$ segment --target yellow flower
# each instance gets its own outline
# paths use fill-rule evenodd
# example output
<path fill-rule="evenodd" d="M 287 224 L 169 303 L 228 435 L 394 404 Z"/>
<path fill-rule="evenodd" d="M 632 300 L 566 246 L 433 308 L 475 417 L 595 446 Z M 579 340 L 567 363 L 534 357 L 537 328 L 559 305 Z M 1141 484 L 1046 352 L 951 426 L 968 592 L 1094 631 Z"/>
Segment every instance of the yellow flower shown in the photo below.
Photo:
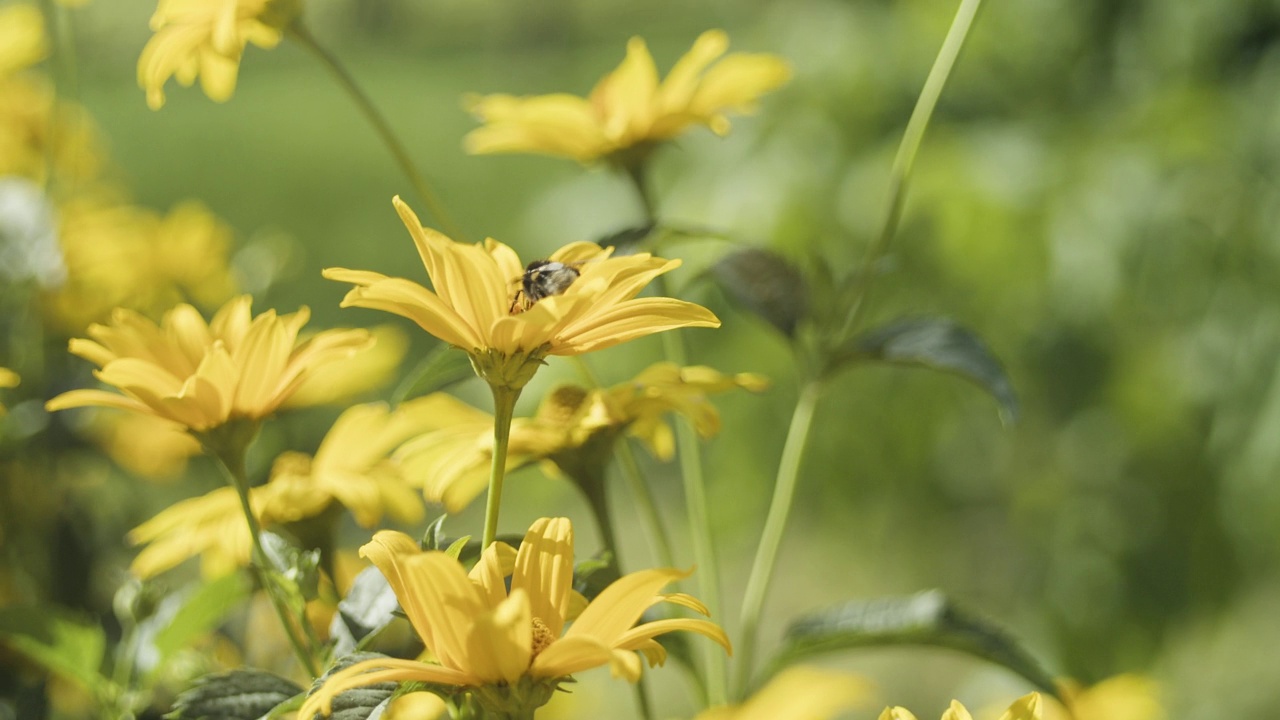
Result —
<path fill-rule="evenodd" d="M 44 60 L 48 53 L 48 45 L 44 30 L 43 14 L 34 4 L 19 3 L 0 7 L 0 78 Z"/>
<path fill-rule="evenodd" d="M 726 375 L 706 366 L 682 367 L 662 361 L 646 369 L 631 380 L 606 389 L 588 389 L 573 385 L 561 385 L 546 396 L 534 417 L 513 420 L 506 468 L 510 471 L 533 462 L 549 459 L 561 471 L 574 477 L 591 471 L 585 465 L 597 465 L 601 470 L 609 460 L 615 440 L 625 434 L 638 438 L 658 457 L 668 461 L 674 454 L 673 434 L 665 416 L 673 411 L 687 416 L 704 439 L 715 435 L 720 429 L 719 414 L 706 396 L 736 388 L 759 391 L 768 385 L 763 377 L 748 373 Z M 407 476 L 421 480 L 427 500 L 443 503 L 448 513 L 458 513 L 485 489 L 492 455 L 492 416 L 443 394 L 435 396 L 439 428 L 408 442 L 396 452 L 396 458 L 405 465 Z"/>
<path fill-rule="evenodd" d="M 354 406 L 341 414 L 320 444 L 314 457 L 289 451 L 276 458 L 268 484 L 250 489 L 250 506 L 263 527 L 297 522 L 321 515 L 336 501 L 349 509 L 360 526 L 373 527 L 386 514 L 403 523 L 415 523 L 422 519 L 423 507 L 415 489 L 408 484 L 399 468 L 386 458 L 390 450 L 434 421 L 434 406 L 419 400 L 403 403 L 393 412 L 383 402 Z M 131 565 L 133 573 L 146 579 L 199 554 L 205 574 L 212 577 L 248 564 L 250 557 L 250 535 L 234 488 L 224 487 L 202 496 L 173 505 L 129 533 L 132 544 L 148 544 Z"/>
<path fill-rule="evenodd" d="M 338 404 L 363 395 L 386 384 L 391 380 L 408 350 L 409 340 L 405 332 L 397 326 L 384 325 L 369 329 L 376 343 L 371 348 L 320 367 L 307 378 L 290 399 L 286 402 L 286 406 L 304 406 Z"/>
<path fill-rule="evenodd" d="M 435 291 L 406 279 L 388 277 L 375 272 L 333 268 L 324 271 L 324 277 L 356 285 L 343 300 L 342 306 L 384 310 L 410 319 L 434 336 L 469 353 L 477 370 L 491 385 L 518 388 L 526 383 L 546 355 L 573 355 L 599 350 L 646 335 L 682 327 L 718 327 L 719 320 L 702 306 L 670 298 L 635 297 L 652 279 L 678 266 L 679 262 L 643 254 L 610 258 L 610 251 L 590 243 L 573 243 L 550 255 L 552 261 L 575 264 L 581 274 L 562 293 L 543 298 L 522 312 L 514 296 L 525 269 L 513 249 L 491 239 L 476 245 L 459 244 L 433 230 L 423 228 L 414 212 L 397 197 L 392 201 L 413 238 Z"/>
<path fill-rule="evenodd" d="M 573 532 L 566 518 L 542 519 L 534 522 L 517 551 L 499 541 L 489 546 L 469 574 L 453 556 L 437 551 L 421 552 L 416 542 L 401 533 L 382 531 L 360 551 L 385 574 L 408 618 L 436 662 L 382 658 L 361 662 L 333 674 L 301 707 L 299 718 L 329 713 L 333 697 L 347 690 L 379 682 L 419 681 L 471 691 L 492 712 L 529 711 L 545 703 L 559 683 L 576 673 L 607 664 L 614 675 L 635 682 L 642 672 L 637 650 L 653 665 L 663 663 L 666 651 L 652 638 L 678 629 L 699 633 L 730 649 L 726 634 L 711 621 L 685 618 L 660 620 L 633 627 L 644 611 L 657 602 L 671 602 L 706 613 L 701 603 L 684 594 L 658 594 L 664 586 L 690 574 L 672 569 L 652 569 L 629 574 L 612 583 L 569 623 L 576 600 L 573 591 Z"/>
<path fill-rule="evenodd" d="M 83 108 L 55 96 L 52 86 L 34 73 L 19 73 L 6 76 L 0 72 L 0 176 L 17 175 L 45 184 L 53 171 L 60 180 L 81 181 L 97 176 L 103 164 L 103 152 L 99 145 L 95 126 Z"/>
<path fill-rule="evenodd" d="M 142 478 L 159 481 L 177 478 L 185 471 L 188 459 L 201 453 L 201 447 L 183 426 L 153 415 L 110 411 L 96 414 L 90 422 L 87 433 L 108 456 L 124 469 Z"/>
<path fill-rule="evenodd" d="M 661 83 L 652 58 L 643 40 L 635 36 L 629 41 L 625 61 L 597 84 L 587 99 L 567 94 L 520 97 L 501 95 L 468 98 L 468 109 L 486 124 L 466 136 L 465 146 L 469 153 L 537 153 L 567 157 L 584 163 L 636 149 L 642 153 L 655 144 L 675 137 L 694 125 L 705 125 L 721 136 L 729 132 L 728 112 L 750 113 L 761 95 L 785 84 L 792 75 L 788 63 L 775 55 L 734 53 L 723 57 L 730 41 L 722 30 L 711 30 L 702 34 Z"/>
<path fill-rule="evenodd" d="M 110 325 L 90 325 L 88 333 L 93 340 L 71 339 L 68 350 L 98 365 L 97 379 L 121 389 L 122 394 L 95 389 L 72 390 L 51 400 L 45 406 L 51 411 L 87 406 L 111 407 L 151 414 L 180 424 L 194 432 L 205 432 L 235 420 L 256 420 L 269 415 L 285 402 L 314 369 L 367 347 L 370 335 L 365 330 L 329 330 L 299 343 L 298 333 L 310 316 L 305 307 L 290 315 L 279 316 L 272 310 L 252 318 L 250 296 L 241 296 L 228 302 L 208 324 L 194 307 L 183 304 L 166 313 L 160 325 L 130 310 L 117 309 Z"/>
<path fill-rule="evenodd" d="M 1109 678 L 1095 685 L 1085 688 L 1074 682 L 1063 683 L 1063 693 L 1067 698 L 1070 712 L 1056 703 L 1050 704 L 1045 715 L 1045 720 L 1163 720 L 1166 716 L 1159 700 L 1159 687 L 1152 679 L 1136 674 L 1124 674 Z"/>
<path fill-rule="evenodd" d="M 868 684 L 859 677 L 812 667 L 798 666 L 786 669 L 740 706 L 712 708 L 696 715 L 695 720 L 823 720 L 864 702 L 869 694 Z"/>
<path fill-rule="evenodd" d="M 15 387 L 19 384 L 20 380 L 19 376 L 13 371 L 0 366 L 0 388 L 10 388 Z M 4 415 L 6 411 L 4 405 L 0 402 L 0 416 Z"/>
<path fill-rule="evenodd" d="M 161 0 L 149 23 L 155 34 L 144 48 L 138 63 L 138 82 L 147 91 L 147 103 L 153 109 L 160 109 L 165 103 L 164 86 L 171 76 L 184 86 L 191 86 L 199 75 L 204 93 L 215 102 L 227 101 L 234 92 L 241 56 L 247 44 L 251 43 L 265 49 L 273 48 L 279 43 L 284 28 L 296 18 L 300 9 L 297 0 Z"/>
<path fill-rule="evenodd" d="M 1041 720 L 1043 703 L 1040 694 L 1033 692 L 1017 700 L 1001 715 L 1000 720 Z M 962 704 L 953 699 L 948 710 L 943 713 L 942 720 L 972 720 L 972 716 Z M 879 720 L 916 720 L 916 716 L 904 708 L 900 707 L 888 707 L 881 713 Z"/>

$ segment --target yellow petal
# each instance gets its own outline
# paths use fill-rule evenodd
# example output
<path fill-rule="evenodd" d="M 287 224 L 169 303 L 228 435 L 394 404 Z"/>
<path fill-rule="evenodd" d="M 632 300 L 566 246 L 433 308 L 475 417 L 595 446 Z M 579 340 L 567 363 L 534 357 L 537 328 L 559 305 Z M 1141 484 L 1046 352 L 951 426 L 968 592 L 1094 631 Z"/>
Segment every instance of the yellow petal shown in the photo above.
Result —
<path fill-rule="evenodd" d="M 653 59 L 643 39 L 635 36 L 628 41 L 626 57 L 620 65 L 600 82 L 591 94 L 591 101 L 599 116 L 603 118 L 605 136 L 616 143 L 630 142 L 645 135 L 652 123 L 655 111 L 654 102 L 658 81 Z"/>
<path fill-rule="evenodd" d="M 332 711 L 332 702 L 337 696 L 354 688 L 385 682 L 402 682 L 415 681 L 424 683 L 463 686 L 481 684 L 478 678 L 450 668 L 415 661 L 390 658 L 380 658 L 357 663 L 330 676 L 323 685 L 309 696 L 298 711 L 297 718 L 312 718 L 319 714 L 327 717 Z"/>
<path fill-rule="evenodd" d="M 1042 704 L 1042 699 L 1039 693 L 1033 692 L 1014 702 L 1001 716 L 1000 720 L 1041 720 Z"/>
<path fill-rule="evenodd" d="M 519 589 L 527 593 L 533 617 L 539 618 L 546 625 L 552 636 L 559 637 L 568 611 L 569 597 L 573 584 L 574 542 L 571 522 L 566 518 L 540 518 L 531 526 L 519 548 L 511 581 L 512 592 Z"/>
<path fill-rule="evenodd" d="M 676 111 L 682 109 L 688 105 L 700 81 L 700 75 L 707 66 L 726 52 L 729 44 L 727 34 L 720 30 L 708 30 L 698 37 L 690 51 L 680 58 L 662 83 L 660 91 L 660 101 L 665 111 Z"/>
<path fill-rule="evenodd" d="M 653 596 L 663 587 L 671 582 L 689 576 L 691 572 L 672 569 L 651 569 L 631 573 L 620 578 L 604 589 L 569 628 L 564 638 L 580 636 L 592 637 L 607 645 L 611 645 L 634 625 L 651 603 Z"/>
<path fill-rule="evenodd" d="M 626 649 L 637 649 L 641 643 L 668 632 L 679 631 L 695 632 L 716 642 L 731 654 L 733 649 L 727 635 L 717 624 L 707 620 L 683 618 L 672 618 L 643 623 L 620 635 L 613 643 L 615 647 Z"/>
<path fill-rule="evenodd" d="M 533 633 L 529 597 L 522 589 L 513 588 L 511 595 L 491 610 L 475 618 L 466 639 L 467 662 L 471 673 L 489 682 L 499 682 L 516 683 L 529 667 L 531 658 Z"/>
<path fill-rule="evenodd" d="M 880 715 L 878 720 L 917 720 L 916 716 L 904 707 L 886 707 L 884 711 Z"/>
<path fill-rule="evenodd" d="M 942 716 L 942 720 L 972 720 L 971 715 L 963 705 L 956 700 L 952 700 L 948 709 Z"/>
<path fill-rule="evenodd" d="M 540 678 L 564 677 L 593 668 L 610 664 L 613 660 L 613 651 L 609 646 L 594 637 L 581 635 L 572 637 L 567 636 L 557 640 L 535 657 L 529 672 L 532 676 Z"/>
<path fill-rule="evenodd" d="M 796 666 L 784 670 L 729 716 L 736 720 L 824 720 L 865 701 L 870 694 L 869 684 L 857 676 L 806 666 Z M 894 714 L 892 709 L 888 709 L 880 716 L 882 720 L 914 720 L 906 710 L 895 708 L 903 714 Z M 696 720 L 706 720 L 701 714 Z"/>

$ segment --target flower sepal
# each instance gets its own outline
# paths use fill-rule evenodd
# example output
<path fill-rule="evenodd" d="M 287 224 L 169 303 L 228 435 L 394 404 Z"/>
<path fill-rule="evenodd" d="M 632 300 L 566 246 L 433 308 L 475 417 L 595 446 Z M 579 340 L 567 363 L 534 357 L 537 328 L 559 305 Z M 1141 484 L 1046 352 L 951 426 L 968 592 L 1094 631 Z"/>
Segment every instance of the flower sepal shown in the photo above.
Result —
<path fill-rule="evenodd" d="M 539 680 L 523 675 L 515 684 L 503 683 L 479 686 L 474 689 L 474 697 L 485 713 L 484 717 L 493 720 L 520 720 L 534 717 L 534 711 L 546 704 L 557 690 L 564 678 L 544 679 Z"/>
<path fill-rule="evenodd" d="M 203 448 L 229 468 L 233 469 L 241 466 L 247 456 L 248 448 L 258 436 L 262 423 L 261 418 L 233 418 L 222 424 L 203 431 L 191 431 Z"/>
<path fill-rule="evenodd" d="M 471 350 L 469 354 L 473 368 L 478 376 L 485 380 L 491 387 L 519 391 L 531 380 L 539 368 L 544 365 L 549 346 L 544 345 L 532 350 L 508 353 L 492 348 L 479 348 Z"/>

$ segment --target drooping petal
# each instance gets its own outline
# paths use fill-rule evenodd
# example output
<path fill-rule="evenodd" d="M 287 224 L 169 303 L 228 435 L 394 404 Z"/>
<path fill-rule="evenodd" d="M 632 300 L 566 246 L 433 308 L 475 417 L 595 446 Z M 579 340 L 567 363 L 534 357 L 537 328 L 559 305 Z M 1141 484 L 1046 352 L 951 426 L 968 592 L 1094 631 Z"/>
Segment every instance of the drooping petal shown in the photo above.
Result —
<path fill-rule="evenodd" d="M 424 683 L 462 686 L 482 684 L 479 678 L 451 668 L 414 661 L 391 658 L 380 658 L 357 663 L 332 674 L 325 683 L 307 698 L 298 712 L 297 718 L 313 718 L 318 714 L 328 717 L 332 712 L 332 702 L 338 695 L 358 687 L 385 682 L 404 682 L 415 681 Z"/>
<path fill-rule="evenodd" d="M 728 653 L 732 654 L 732 647 L 727 635 L 719 625 L 707 620 L 684 618 L 670 618 L 643 623 L 621 634 L 613 643 L 615 647 L 631 650 L 638 649 L 642 643 L 665 633 L 676 631 L 685 631 L 697 633 L 714 641 L 725 649 Z"/>
<path fill-rule="evenodd" d="M 613 659 L 613 651 L 611 647 L 597 638 L 584 635 L 571 637 L 567 636 L 554 642 L 534 658 L 530 671 L 531 676 L 538 678 L 566 677 L 575 673 L 610 664 Z"/>
<path fill-rule="evenodd" d="M 592 637 L 610 646 L 632 627 L 651 603 L 652 597 L 663 587 L 672 582 L 689 576 L 692 572 L 672 569 L 651 569 L 631 573 L 620 578 L 606 587 L 569 628 L 565 634 L 565 638 L 581 636 Z"/>

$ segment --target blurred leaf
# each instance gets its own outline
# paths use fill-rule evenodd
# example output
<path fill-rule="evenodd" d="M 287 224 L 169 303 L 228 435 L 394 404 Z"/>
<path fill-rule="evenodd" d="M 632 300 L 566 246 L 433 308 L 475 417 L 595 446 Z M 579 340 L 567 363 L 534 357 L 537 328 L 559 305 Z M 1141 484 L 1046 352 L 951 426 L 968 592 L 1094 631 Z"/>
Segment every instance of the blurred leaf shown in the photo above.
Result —
<path fill-rule="evenodd" d="M 945 318 L 917 318 L 899 320 L 855 338 L 848 343 L 849 349 L 837 357 L 834 365 L 869 359 L 900 365 L 918 366 L 955 373 L 977 384 L 993 396 L 1000 403 L 1002 419 L 1012 422 L 1017 419 L 1018 407 L 1016 394 L 1000 363 L 976 335 L 953 321 Z"/>
<path fill-rule="evenodd" d="M 384 682 L 351 689 L 338 695 L 333 699 L 330 720 L 376 720 L 385 709 L 385 705 L 397 692 L 399 684 L 395 682 Z M 357 652 L 342 657 L 320 678 L 314 682 L 308 694 L 312 694 L 322 686 L 327 679 L 337 672 L 352 666 L 362 661 L 387 657 L 377 653 Z"/>
<path fill-rule="evenodd" d="M 445 537 L 443 529 L 444 523 L 448 517 L 448 513 L 442 514 L 430 523 L 424 532 L 419 544 L 423 550 L 438 550 L 445 544 Z"/>
<path fill-rule="evenodd" d="M 289 680 L 264 671 L 240 669 L 208 675 L 199 678 L 193 686 L 178 696 L 170 713 L 164 716 L 170 720 L 258 720 L 280 705 L 301 694 L 303 689 Z"/>
<path fill-rule="evenodd" d="M 613 554 L 607 551 L 603 551 L 595 556 L 576 564 L 574 571 L 574 589 L 580 593 L 589 600 L 593 600 L 606 587 L 620 577 Z"/>
<path fill-rule="evenodd" d="M 236 572 L 207 583 L 194 583 L 164 598 L 152 615 L 139 623 L 137 632 L 139 640 L 135 663 L 142 673 L 149 674 L 161 668 L 178 651 L 188 646 L 192 640 L 216 628 L 230 611 L 250 594 L 251 585 L 246 575 Z"/>
<path fill-rule="evenodd" d="M 794 337 L 797 325 L 807 315 L 809 304 L 809 292 L 804 276 L 788 259 L 771 251 L 755 248 L 748 248 L 728 254 L 709 269 L 709 274 L 730 300 L 743 309 L 764 319 L 789 338 Z"/>
<path fill-rule="evenodd" d="M 449 345 L 440 345 L 430 352 L 425 359 L 416 366 L 397 387 L 392 395 L 392 404 L 397 405 L 404 401 L 439 391 L 474 376 L 474 372 L 468 355 Z"/>
<path fill-rule="evenodd" d="M 940 591 L 931 591 L 908 597 L 894 597 L 850 602 L 800 618 L 788 627 L 783 646 L 770 667 L 770 675 L 795 662 L 830 652 L 862 648 L 907 645 L 942 647 L 960 651 L 1008 668 L 1047 693 L 1057 695 L 1057 686 L 1054 680 L 1020 644 L 1002 628 L 991 622 L 958 609 Z"/>
<path fill-rule="evenodd" d="M 309 601 L 318 598 L 320 551 L 316 550 L 302 550 L 284 537 L 275 533 L 265 531 L 260 534 L 263 549 L 273 569 L 282 577 L 295 587 L 303 600 Z"/>
<path fill-rule="evenodd" d="M 338 611 L 330 624 L 330 632 L 335 641 L 334 654 L 340 656 L 346 655 L 356 650 L 362 640 L 376 633 L 394 620 L 399 605 L 396 597 L 385 577 L 377 567 L 367 567 L 357 575 L 346 596 L 338 604 Z"/>
<path fill-rule="evenodd" d="M 626 228 L 601 237 L 596 242 L 599 246 L 606 247 L 612 246 L 618 249 L 627 250 L 645 240 L 653 231 L 656 226 L 652 223 L 644 225 Z"/>
<path fill-rule="evenodd" d="M 472 537 L 471 535 L 465 535 L 454 541 L 449 547 L 444 550 L 444 553 L 457 561 L 466 548 Z"/>
<path fill-rule="evenodd" d="M 106 643 L 105 634 L 100 627 L 66 611 L 50 607 L 0 607 L 0 642 L 51 672 L 76 682 L 93 693 L 101 693 L 110 682 L 100 674 Z"/>

